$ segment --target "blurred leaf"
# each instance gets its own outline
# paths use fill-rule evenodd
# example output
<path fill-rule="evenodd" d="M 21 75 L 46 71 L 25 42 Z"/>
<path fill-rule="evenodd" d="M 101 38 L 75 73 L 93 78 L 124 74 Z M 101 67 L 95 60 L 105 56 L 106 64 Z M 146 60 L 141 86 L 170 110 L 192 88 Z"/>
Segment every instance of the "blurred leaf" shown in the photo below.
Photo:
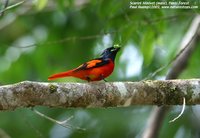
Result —
<path fill-rule="evenodd" d="M 154 53 L 154 45 L 155 33 L 150 29 L 148 29 L 144 34 L 141 41 L 141 50 L 143 54 L 144 58 L 144 63 L 146 66 L 150 64 L 152 60 Z"/>
<path fill-rule="evenodd" d="M 130 23 L 132 24 L 127 25 L 122 32 L 122 39 L 121 37 L 122 41 L 121 43 L 124 45 L 129 41 L 133 39 L 132 35 L 133 33 L 136 29 L 136 25 L 134 23 Z"/>
<path fill-rule="evenodd" d="M 35 2 L 36 8 L 38 10 L 42 10 L 44 7 L 45 9 L 45 7 L 47 4 L 48 0 L 36 0 L 36 4 Z"/>

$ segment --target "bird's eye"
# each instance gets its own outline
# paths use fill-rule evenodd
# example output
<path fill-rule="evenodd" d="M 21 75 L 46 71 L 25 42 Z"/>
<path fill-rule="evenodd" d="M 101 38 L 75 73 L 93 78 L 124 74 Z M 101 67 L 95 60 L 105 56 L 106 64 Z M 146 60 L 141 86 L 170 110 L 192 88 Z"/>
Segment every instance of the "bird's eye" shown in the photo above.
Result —
<path fill-rule="evenodd" d="M 115 51 L 115 49 L 111 49 L 111 52 Z"/>

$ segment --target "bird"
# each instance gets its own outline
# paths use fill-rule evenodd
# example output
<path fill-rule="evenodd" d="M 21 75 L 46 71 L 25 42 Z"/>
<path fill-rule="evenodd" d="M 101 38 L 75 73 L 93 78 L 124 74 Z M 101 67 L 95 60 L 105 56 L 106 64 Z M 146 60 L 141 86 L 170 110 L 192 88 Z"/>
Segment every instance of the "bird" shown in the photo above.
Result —
<path fill-rule="evenodd" d="M 89 82 L 94 81 L 98 81 L 102 80 L 106 81 L 105 78 L 107 78 L 113 72 L 115 64 L 115 59 L 116 55 L 120 49 L 119 45 L 118 47 L 113 46 L 104 50 L 101 54 L 99 58 L 96 58 L 82 64 L 76 68 L 71 70 L 55 74 L 52 75 L 48 77 L 48 80 L 52 80 L 65 77 L 73 77 L 88 81 Z"/>

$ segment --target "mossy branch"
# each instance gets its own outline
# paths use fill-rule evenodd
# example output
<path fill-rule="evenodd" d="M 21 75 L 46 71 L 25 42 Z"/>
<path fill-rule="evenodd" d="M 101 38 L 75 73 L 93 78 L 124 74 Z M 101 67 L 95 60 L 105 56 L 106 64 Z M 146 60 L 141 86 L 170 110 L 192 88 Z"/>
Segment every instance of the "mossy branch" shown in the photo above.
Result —
<path fill-rule="evenodd" d="M 0 86 L 0 110 L 12 110 L 19 107 L 32 107 L 40 105 L 42 106 L 57 107 L 96 107 L 116 107 L 120 106 L 141 105 L 181 105 L 183 97 L 187 98 L 186 99 L 186 104 L 193 105 L 200 104 L 200 79 L 193 79 L 189 80 L 176 80 L 154 81 L 150 80 L 146 81 L 134 82 L 112 82 L 106 83 L 102 82 L 84 83 L 50 83 L 36 82 L 26 81 L 11 85 Z"/>

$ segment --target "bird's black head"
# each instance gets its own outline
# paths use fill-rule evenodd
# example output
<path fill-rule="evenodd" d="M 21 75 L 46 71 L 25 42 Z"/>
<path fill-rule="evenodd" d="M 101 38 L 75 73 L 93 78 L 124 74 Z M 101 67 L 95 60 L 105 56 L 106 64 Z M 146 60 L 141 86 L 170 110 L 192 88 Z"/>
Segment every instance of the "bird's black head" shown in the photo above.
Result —
<path fill-rule="evenodd" d="M 121 49 L 118 47 L 114 48 L 116 47 L 111 47 L 106 49 L 105 49 L 101 55 L 101 57 L 105 59 L 109 58 L 114 62 L 117 52 Z"/>

